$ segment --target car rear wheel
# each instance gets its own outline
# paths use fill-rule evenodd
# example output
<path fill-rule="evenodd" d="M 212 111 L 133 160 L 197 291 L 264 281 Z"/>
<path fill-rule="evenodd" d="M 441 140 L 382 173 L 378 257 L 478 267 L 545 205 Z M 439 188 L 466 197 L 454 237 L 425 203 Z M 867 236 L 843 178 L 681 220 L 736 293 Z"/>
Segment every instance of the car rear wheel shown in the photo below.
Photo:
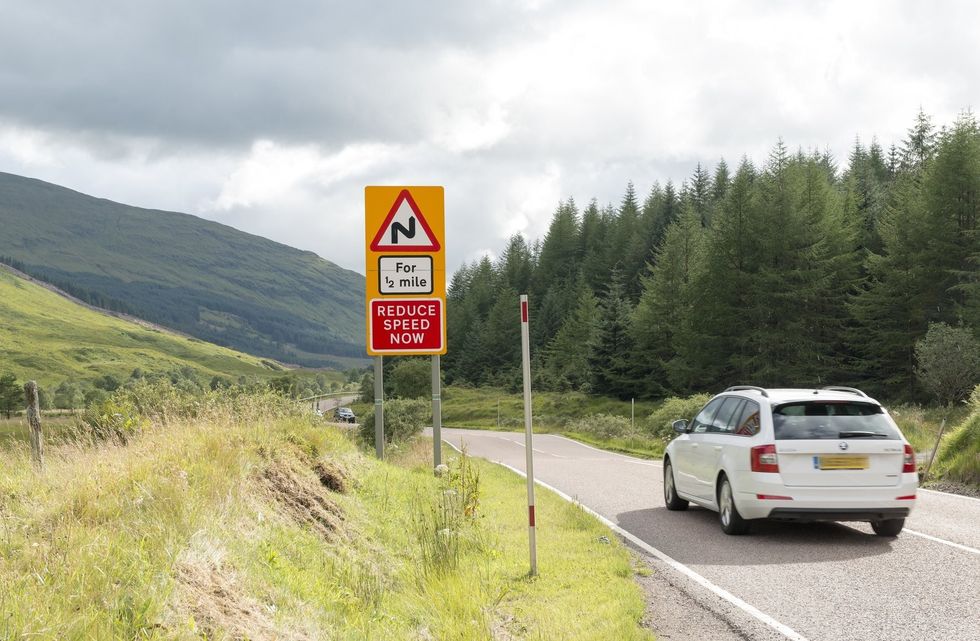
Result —
<path fill-rule="evenodd" d="M 743 519 L 739 513 L 735 504 L 733 491 L 730 483 L 726 476 L 722 476 L 720 486 L 718 492 L 719 520 L 723 532 L 729 535 L 738 535 L 745 534 L 749 528 L 749 524 L 747 520 Z"/>
<path fill-rule="evenodd" d="M 905 518 L 900 518 L 896 519 L 889 519 L 873 521 L 870 524 L 876 535 L 884 537 L 895 537 L 901 532 L 904 526 Z"/>
<path fill-rule="evenodd" d="M 667 510 L 678 511 L 686 510 L 689 505 L 688 501 L 680 498 L 677 494 L 672 470 L 672 466 L 668 458 L 664 465 L 664 479 L 663 483 L 664 489 L 664 499 Z"/>

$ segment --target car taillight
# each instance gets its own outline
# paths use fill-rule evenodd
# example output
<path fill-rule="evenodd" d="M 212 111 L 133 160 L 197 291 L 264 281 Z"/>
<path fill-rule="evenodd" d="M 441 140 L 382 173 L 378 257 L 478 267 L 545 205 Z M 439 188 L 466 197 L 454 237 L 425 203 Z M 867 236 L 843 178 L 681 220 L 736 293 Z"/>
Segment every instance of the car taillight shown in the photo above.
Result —
<path fill-rule="evenodd" d="M 917 471 L 916 467 L 915 454 L 912 448 L 909 444 L 904 444 L 904 450 L 903 473 L 916 473 Z"/>
<path fill-rule="evenodd" d="M 751 448 L 751 471 L 758 472 L 779 473 L 779 468 L 775 444 L 768 444 L 766 445 L 756 446 Z"/>

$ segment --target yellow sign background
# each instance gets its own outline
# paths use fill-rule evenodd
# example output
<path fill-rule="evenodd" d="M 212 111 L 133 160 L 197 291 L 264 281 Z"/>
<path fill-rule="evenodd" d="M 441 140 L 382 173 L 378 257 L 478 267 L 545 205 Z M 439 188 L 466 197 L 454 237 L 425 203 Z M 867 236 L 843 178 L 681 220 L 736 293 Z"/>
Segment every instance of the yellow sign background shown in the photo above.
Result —
<path fill-rule="evenodd" d="M 445 300 L 446 284 L 445 261 L 445 219 L 444 188 L 440 186 L 366 186 L 365 191 L 365 230 L 366 286 L 365 309 L 366 328 L 365 343 L 368 355 L 429 355 L 446 353 L 446 321 Z M 371 350 L 370 341 L 371 329 L 370 300 L 383 298 L 442 299 L 442 350 L 421 352 L 400 351 L 396 352 L 378 352 Z M 439 251 L 375 251 L 371 249 L 372 242 L 378 233 L 402 190 L 408 190 L 439 245 Z M 381 295 L 379 284 L 379 259 L 383 256 L 412 257 L 430 256 L 432 260 L 432 294 L 393 295 Z"/>

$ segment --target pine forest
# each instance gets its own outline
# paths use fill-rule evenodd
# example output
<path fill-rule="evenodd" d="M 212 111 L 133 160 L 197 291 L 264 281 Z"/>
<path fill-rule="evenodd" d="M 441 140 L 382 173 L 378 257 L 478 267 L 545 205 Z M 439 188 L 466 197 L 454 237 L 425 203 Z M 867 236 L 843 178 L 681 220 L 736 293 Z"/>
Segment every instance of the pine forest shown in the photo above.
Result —
<path fill-rule="evenodd" d="M 625 398 L 653 398 L 721 389 L 732 384 L 776 386 L 854 385 L 888 399 L 916 400 L 924 397 L 916 379 L 915 344 L 936 323 L 967 329 L 980 339 L 980 130 L 972 112 L 963 112 L 952 125 L 936 128 L 924 112 L 918 115 L 904 140 L 885 148 L 875 139 L 868 146 L 857 139 L 844 167 L 827 152 L 792 150 L 778 140 L 761 167 L 744 158 L 734 166 L 721 159 L 713 169 L 698 165 L 682 185 L 656 183 L 645 196 L 629 183 L 619 205 L 559 203 L 544 239 L 531 242 L 516 234 L 495 261 L 487 257 L 459 269 L 452 277 L 448 295 L 449 350 L 443 361 L 447 383 L 518 387 L 521 337 L 516 319 L 518 293 L 528 293 L 531 303 L 531 344 L 535 382 L 538 389 L 579 390 Z"/>

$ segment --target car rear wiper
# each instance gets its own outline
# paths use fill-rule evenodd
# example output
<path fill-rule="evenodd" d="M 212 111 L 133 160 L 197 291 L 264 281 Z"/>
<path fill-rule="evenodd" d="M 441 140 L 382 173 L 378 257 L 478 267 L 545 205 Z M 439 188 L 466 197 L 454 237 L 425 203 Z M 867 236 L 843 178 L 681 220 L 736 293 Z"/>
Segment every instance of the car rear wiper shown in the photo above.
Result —
<path fill-rule="evenodd" d="M 837 435 L 841 438 L 888 438 L 888 434 L 868 431 L 842 431 Z"/>

